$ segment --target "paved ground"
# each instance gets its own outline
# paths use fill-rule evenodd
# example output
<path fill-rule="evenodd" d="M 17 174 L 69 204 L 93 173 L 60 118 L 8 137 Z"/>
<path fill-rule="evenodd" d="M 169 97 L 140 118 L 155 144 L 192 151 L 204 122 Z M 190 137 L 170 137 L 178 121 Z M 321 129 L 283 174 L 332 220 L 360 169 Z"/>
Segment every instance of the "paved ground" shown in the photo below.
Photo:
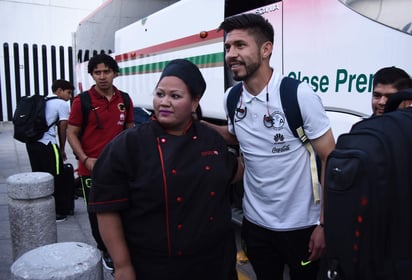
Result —
<path fill-rule="evenodd" d="M 5 280 L 11 278 L 10 268 L 13 262 L 12 257 L 12 244 L 10 232 L 10 225 L 8 211 L 8 198 L 6 181 L 9 176 L 24 172 L 30 172 L 31 170 L 26 150 L 24 144 L 13 139 L 13 128 L 11 122 L 0 122 L 0 279 Z M 95 246 L 95 243 L 90 230 L 85 204 L 82 198 L 78 198 L 75 202 L 75 211 L 73 216 L 68 216 L 67 220 L 63 222 L 57 223 L 58 242 L 65 242 L 72 241 L 83 242 Z M 239 280 L 253 280 L 255 277 L 249 263 L 238 265 Z M 77 164 L 68 146 L 66 152 L 69 157 L 68 161 L 76 168 Z M 108 271 L 104 270 L 104 280 L 111 280 L 113 278 Z"/>
<path fill-rule="evenodd" d="M 10 268 L 13 262 L 12 257 L 12 244 L 10 232 L 10 224 L 8 212 L 8 198 L 6 181 L 9 176 L 24 172 L 30 172 L 31 170 L 29 161 L 24 144 L 13 139 L 13 128 L 11 122 L 0 122 L 0 279 L 5 280 L 11 278 Z M 75 202 L 75 211 L 73 216 L 68 216 L 67 220 L 63 222 L 57 223 L 57 234 L 58 242 L 67 242 L 72 241 L 83 242 L 95 246 L 95 243 L 90 230 L 85 204 L 83 198 L 78 198 Z M 72 163 L 75 169 L 77 165 L 72 152 L 68 146 L 66 152 L 69 157 L 68 162 Z M 109 272 L 104 270 L 104 280 L 113 279 Z"/>

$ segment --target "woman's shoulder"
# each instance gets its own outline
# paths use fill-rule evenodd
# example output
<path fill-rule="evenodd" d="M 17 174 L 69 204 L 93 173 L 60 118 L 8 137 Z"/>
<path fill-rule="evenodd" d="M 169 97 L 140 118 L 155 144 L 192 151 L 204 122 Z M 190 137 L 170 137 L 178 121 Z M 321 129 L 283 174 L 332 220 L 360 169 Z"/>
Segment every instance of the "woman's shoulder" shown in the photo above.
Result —
<path fill-rule="evenodd" d="M 127 129 L 123 132 L 129 136 L 126 137 L 135 137 L 140 135 L 145 134 L 151 133 L 151 126 L 152 126 L 151 122 L 147 122 L 143 123 L 137 124 L 132 128 Z"/>
<path fill-rule="evenodd" d="M 123 146 L 128 148 L 126 150 L 130 149 L 134 149 L 138 147 L 143 145 L 143 146 L 147 145 L 148 141 L 153 138 L 151 135 L 150 129 L 150 125 L 149 123 L 145 123 L 138 126 L 132 128 L 128 128 L 124 130 L 115 137 L 111 142 L 112 145 L 117 146 Z"/>

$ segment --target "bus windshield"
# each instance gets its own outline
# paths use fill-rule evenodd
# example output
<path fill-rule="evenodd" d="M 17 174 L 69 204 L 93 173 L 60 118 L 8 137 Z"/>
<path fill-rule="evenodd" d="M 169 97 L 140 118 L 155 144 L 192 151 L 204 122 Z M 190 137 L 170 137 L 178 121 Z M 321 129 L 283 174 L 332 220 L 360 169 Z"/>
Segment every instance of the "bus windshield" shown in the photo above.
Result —
<path fill-rule="evenodd" d="M 412 9 L 412 1 L 408 0 L 338 0 L 345 5 L 357 12 L 375 21 L 385 25 L 401 31 L 411 35 L 412 33 L 412 18 L 410 12 Z"/>

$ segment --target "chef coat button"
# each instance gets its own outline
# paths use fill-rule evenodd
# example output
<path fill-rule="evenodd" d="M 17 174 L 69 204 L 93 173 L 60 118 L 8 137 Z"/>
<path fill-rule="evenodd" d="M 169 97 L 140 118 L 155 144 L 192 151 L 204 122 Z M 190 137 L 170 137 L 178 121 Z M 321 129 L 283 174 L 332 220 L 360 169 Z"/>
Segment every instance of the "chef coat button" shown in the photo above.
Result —
<path fill-rule="evenodd" d="M 197 140 L 198 137 L 195 135 L 191 138 L 194 140 Z"/>
<path fill-rule="evenodd" d="M 178 230 L 182 230 L 183 226 L 182 224 L 178 224 L 177 227 Z"/>
<path fill-rule="evenodd" d="M 211 197 L 213 197 L 217 194 L 213 191 L 211 191 L 210 194 Z"/>
<path fill-rule="evenodd" d="M 167 139 L 166 141 L 166 138 L 161 138 L 160 142 L 161 140 L 161 143 L 166 143 Z"/>
<path fill-rule="evenodd" d="M 209 222 L 213 222 L 214 220 L 214 216 L 210 216 L 209 218 Z"/>
<path fill-rule="evenodd" d="M 206 171 L 210 171 L 211 169 L 212 168 L 208 165 L 206 165 L 205 168 Z"/>
<path fill-rule="evenodd" d="M 183 198 L 179 196 L 176 198 L 176 200 L 179 204 L 180 203 L 183 201 Z"/>
<path fill-rule="evenodd" d="M 178 251 L 177 252 L 177 256 L 182 256 L 183 254 L 184 253 L 180 250 Z"/>
<path fill-rule="evenodd" d="M 172 169 L 172 171 L 171 171 L 173 175 L 176 175 L 177 173 L 176 169 Z"/>

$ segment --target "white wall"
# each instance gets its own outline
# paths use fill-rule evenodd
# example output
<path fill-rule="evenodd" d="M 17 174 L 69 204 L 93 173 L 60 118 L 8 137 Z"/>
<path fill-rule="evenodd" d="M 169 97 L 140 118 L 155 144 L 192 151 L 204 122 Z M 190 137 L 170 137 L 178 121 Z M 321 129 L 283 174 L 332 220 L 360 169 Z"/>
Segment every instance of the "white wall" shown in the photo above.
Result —
<path fill-rule="evenodd" d="M 72 33 L 75 32 L 79 22 L 101 5 L 106 0 L 14 0 L 10 1 L 6 0 L 0 0 L 0 45 L 6 42 L 11 43 L 19 43 L 55 45 L 68 46 L 72 46 Z"/>
<path fill-rule="evenodd" d="M 51 46 L 55 46 L 57 50 L 57 61 L 59 61 L 59 47 L 63 46 L 66 51 L 68 47 L 73 46 L 73 34 L 76 30 L 80 22 L 103 4 L 113 0 L 0 0 L 0 97 L 1 95 L 0 105 L 2 113 L 1 119 L 4 121 L 11 120 L 9 111 L 13 112 L 16 104 L 17 86 L 21 88 L 20 93 L 25 95 L 25 90 L 29 89 L 31 93 L 38 93 L 43 94 L 46 90 L 43 83 L 43 77 L 46 76 L 50 84 L 52 80 L 51 62 L 48 61 L 47 75 L 45 75 L 41 64 L 36 62 L 35 64 L 31 46 L 35 44 L 39 47 L 38 61 L 42 60 L 41 47 L 47 46 L 47 57 L 50 58 L 50 50 Z M 29 53 L 29 74 L 30 80 L 28 84 L 24 79 L 24 69 L 28 65 L 24 65 L 23 56 L 23 44 L 27 44 Z M 10 64 L 10 78 L 6 81 L 4 57 L 3 47 L 6 42 L 9 46 Z M 14 56 L 13 43 L 19 44 L 19 57 L 20 59 L 17 72 L 13 63 Z M 36 64 L 39 69 L 39 78 L 36 80 L 33 69 Z M 39 83 L 39 88 L 36 92 L 34 85 L 35 81 Z M 66 63 L 65 68 L 66 78 L 68 78 L 68 66 Z M 20 76 L 19 82 L 16 84 L 16 71 Z M 7 89 L 6 82 L 10 83 L 10 93 Z M 57 78 L 60 78 L 60 69 L 58 69 Z"/>

